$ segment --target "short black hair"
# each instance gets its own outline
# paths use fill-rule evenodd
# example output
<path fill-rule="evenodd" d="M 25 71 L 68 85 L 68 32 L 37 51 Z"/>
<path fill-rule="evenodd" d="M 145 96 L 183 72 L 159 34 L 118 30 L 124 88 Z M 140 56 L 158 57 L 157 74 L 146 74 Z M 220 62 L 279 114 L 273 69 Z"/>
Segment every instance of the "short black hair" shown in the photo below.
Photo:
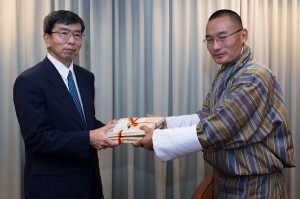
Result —
<path fill-rule="evenodd" d="M 85 25 L 82 19 L 76 14 L 70 11 L 64 10 L 60 10 L 56 11 L 53 11 L 48 14 L 44 19 L 43 28 L 44 33 L 52 34 L 51 33 L 56 23 L 57 24 L 64 24 L 68 25 L 69 24 L 73 24 L 80 23 L 81 25 L 81 33 L 83 33 L 85 29 Z"/>
<path fill-rule="evenodd" d="M 241 29 L 243 28 L 243 24 L 240 16 L 235 12 L 231 10 L 226 9 L 222 9 L 220 10 L 219 10 L 213 13 L 210 17 L 208 21 L 221 17 L 225 16 L 229 16 L 232 21 L 238 25 Z"/>

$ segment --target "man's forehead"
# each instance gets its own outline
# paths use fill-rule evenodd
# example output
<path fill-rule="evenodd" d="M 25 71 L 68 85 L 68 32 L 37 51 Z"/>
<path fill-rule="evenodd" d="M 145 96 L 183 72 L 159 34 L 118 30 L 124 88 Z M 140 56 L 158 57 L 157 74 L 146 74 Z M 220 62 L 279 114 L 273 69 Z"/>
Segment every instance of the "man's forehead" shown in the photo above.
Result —
<path fill-rule="evenodd" d="M 236 26 L 229 18 L 229 17 L 220 17 L 213 19 L 209 21 L 208 22 L 206 28 L 206 33 L 209 34 L 214 34 L 214 35 L 218 34 L 222 34 L 227 33 L 231 31 L 231 29 L 235 29 L 235 25 Z"/>
<path fill-rule="evenodd" d="M 212 19 L 207 22 L 207 27 L 212 26 L 229 26 L 233 24 L 233 21 L 231 20 L 229 16 L 222 16 L 220 17 L 219 17 Z"/>
<path fill-rule="evenodd" d="M 56 23 L 54 26 L 54 28 L 65 29 L 70 29 L 72 30 L 77 29 L 81 30 L 81 24 L 79 23 L 65 24 L 67 23 Z"/>

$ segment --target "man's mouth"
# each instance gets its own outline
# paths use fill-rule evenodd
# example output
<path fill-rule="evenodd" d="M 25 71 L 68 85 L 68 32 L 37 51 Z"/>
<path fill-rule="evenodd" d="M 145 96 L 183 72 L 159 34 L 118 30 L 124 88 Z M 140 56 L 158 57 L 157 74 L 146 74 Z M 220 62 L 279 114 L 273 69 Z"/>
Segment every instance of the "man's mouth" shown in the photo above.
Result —
<path fill-rule="evenodd" d="M 214 54 L 215 59 L 216 58 L 220 58 L 224 56 L 226 54 L 224 53 L 216 53 L 218 54 Z"/>
<path fill-rule="evenodd" d="M 75 50 L 73 49 L 65 49 L 66 52 L 75 52 Z"/>

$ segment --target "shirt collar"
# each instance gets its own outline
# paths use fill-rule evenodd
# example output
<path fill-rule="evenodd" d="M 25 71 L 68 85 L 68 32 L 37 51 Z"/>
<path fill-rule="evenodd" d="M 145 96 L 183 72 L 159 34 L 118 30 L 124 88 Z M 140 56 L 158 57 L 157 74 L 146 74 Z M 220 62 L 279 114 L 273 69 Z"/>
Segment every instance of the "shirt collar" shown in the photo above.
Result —
<path fill-rule="evenodd" d="M 52 55 L 48 53 L 47 56 L 47 57 L 53 64 L 58 71 L 61 76 L 66 80 L 68 76 L 69 72 L 70 71 L 71 71 L 73 75 L 74 74 L 73 61 L 71 63 L 69 67 L 70 68 L 68 68 L 59 61 L 52 56 Z"/>

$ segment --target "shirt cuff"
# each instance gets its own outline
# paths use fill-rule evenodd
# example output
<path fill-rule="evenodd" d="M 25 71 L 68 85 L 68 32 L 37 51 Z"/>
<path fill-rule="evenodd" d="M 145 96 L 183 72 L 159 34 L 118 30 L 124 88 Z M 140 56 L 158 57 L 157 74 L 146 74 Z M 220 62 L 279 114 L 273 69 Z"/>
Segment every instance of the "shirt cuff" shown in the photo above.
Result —
<path fill-rule="evenodd" d="M 153 143 L 153 147 L 157 157 L 161 160 L 163 161 L 167 161 L 195 152 L 199 151 L 203 149 L 199 141 L 197 136 L 196 127 L 198 125 L 191 125 L 193 126 L 177 128 L 169 129 L 158 129 L 154 130 L 152 139 Z"/>
<path fill-rule="evenodd" d="M 168 129 L 169 128 L 184 127 L 188 127 L 192 125 L 198 124 L 200 122 L 200 118 L 199 118 L 198 114 L 193 114 L 191 115 L 186 115 L 176 116 L 166 117 L 166 121 Z"/>

